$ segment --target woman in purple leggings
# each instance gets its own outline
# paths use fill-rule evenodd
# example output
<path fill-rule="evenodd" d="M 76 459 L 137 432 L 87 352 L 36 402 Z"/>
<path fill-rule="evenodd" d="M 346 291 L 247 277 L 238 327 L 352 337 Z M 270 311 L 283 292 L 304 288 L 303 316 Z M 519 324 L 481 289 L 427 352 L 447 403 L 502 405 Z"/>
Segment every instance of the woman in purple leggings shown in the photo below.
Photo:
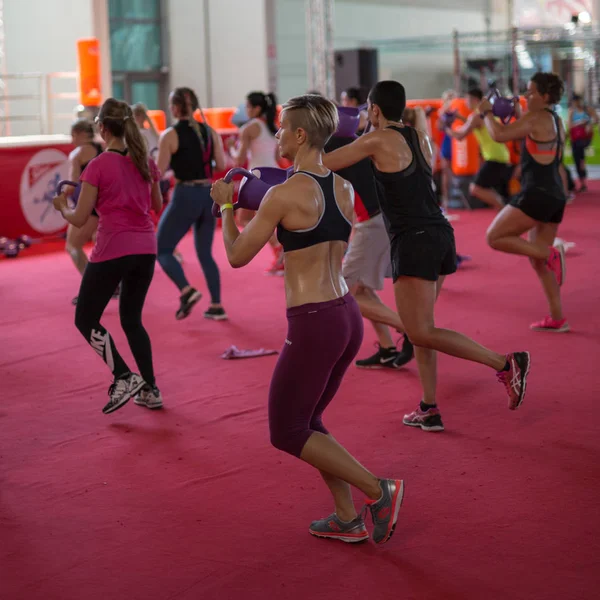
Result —
<path fill-rule="evenodd" d="M 322 421 L 322 414 L 335 395 L 362 342 L 363 326 L 359 309 L 349 293 L 341 271 L 343 258 L 352 226 L 354 192 L 350 184 L 323 166 L 322 155 L 324 145 L 337 128 L 338 114 L 334 104 L 321 96 L 305 95 L 290 100 L 284 107 L 277 137 L 281 156 L 294 161 L 294 174 L 284 184 L 270 188 L 255 217 L 240 233 L 235 222 L 232 203 L 234 185 L 219 181 L 213 185 L 211 195 L 223 213 L 223 237 L 229 263 L 235 268 L 247 265 L 267 243 L 275 229 L 284 250 L 288 333 L 272 378 L 269 395 L 269 419 L 271 442 L 277 448 L 295 456 L 317 468 L 333 495 L 335 511 L 332 515 L 312 523 L 309 530 L 312 535 L 349 542 L 360 542 L 369 538 L 362 515 L 355 511 L 350 485 L 355 486 L 366 495 L 374 524 L 373 539 L 378 545 L 387 542 L 393 533 L 405 488 L 401 480 L 378 478 L 360 465 L 329 433 Z"/>

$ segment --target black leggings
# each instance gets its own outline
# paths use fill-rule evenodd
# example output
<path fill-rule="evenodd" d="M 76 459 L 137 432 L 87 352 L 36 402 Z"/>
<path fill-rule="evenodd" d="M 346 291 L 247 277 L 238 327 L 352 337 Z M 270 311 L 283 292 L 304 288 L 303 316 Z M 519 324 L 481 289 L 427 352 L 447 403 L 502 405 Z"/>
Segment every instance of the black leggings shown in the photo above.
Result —
<path fill-rule="evenodd" d="M 88 263 L 82 279 L 75 314 L 75 325 L 92 347 L 108 365 L 116 378 L 131 372 L 118 352 L 111 336 L 101 324 L 100 319 L 116 288 L 121 283 L 119 310 L 121 325 L 127 337 L 129 345 L 143 379 L 150 385 L 155 385 L 150 339 L 142 323 L 142 312 L 146 296 L 153 277 L 156 255 L 145 254 L 126 256 L 102 262 Z"/>
<path fill-rule="evenodd" d="M 573 158 L 575 164 L 579 179 L 587 179 L 587 173 L 585 161 L 585 149 L 589 146 L 590 141 L 583 139 L 571 141 Z"/>

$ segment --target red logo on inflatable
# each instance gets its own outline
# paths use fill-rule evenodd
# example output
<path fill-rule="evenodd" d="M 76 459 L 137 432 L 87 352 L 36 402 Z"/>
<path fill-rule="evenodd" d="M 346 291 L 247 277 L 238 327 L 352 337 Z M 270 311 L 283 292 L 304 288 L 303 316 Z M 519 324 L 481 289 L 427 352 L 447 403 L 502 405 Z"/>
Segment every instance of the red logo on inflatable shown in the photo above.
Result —
<path fill-rule="evenodd" d="M 31 187 L 47 173 L 51 170 L 64 163 L 60 162 L 54 162 L 50 163 L 38 164 L 34 165 L 29 169 L 28 174 L 29 187 Z"/>

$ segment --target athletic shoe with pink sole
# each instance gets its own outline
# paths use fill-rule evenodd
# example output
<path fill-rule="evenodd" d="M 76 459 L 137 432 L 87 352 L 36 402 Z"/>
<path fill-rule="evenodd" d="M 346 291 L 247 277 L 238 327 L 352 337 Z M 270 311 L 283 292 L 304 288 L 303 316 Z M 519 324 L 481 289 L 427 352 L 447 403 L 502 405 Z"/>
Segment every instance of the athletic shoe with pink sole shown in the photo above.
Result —
<path fill-rule="evenodd" d="M 402 504 L 404 493 L 404 482 L 401 480 L 383 479 L 379 481 L 382 491 L 382 496 L 377 500 L 366 500 L 366 507 L 370 510 L 372 519 L 374 526 L 373 535 L 373 539 L 376 544 L 385 544 L 393 535 L 398 517 L 399 510 Z"/>
<path fill-rule="evenodd" d="M 497 378 L 505 387 L 509 397 L 508 406 L 509 410 L 516 410 L 522 403 L 524 399 L 526 390 L 527 380 L 531 362 L 529 352 L 514 352 L 516 353 L 507 354 L 506 358 L 510 368 L 506 371 L 501 371 L 497 372 Z"/>
<path fill-rule="evenodd" d="M 444 430 L 444 426 L 441 418 L 441 414 L 438 408 L 430 408 L 426 411 L 422 411 L 419 405 L 416 410 L 411 413 L 404 416 L 402 424 L 413 427 L 420 427 L 423 431 L 434 432 L 439 432 Z"/>
<path fill-rule="evenodd" d="M 570 327 L 565 317 L 560 320 L 551 319 L 553 318 L 550 316 L 546 316 L 543 320 L 531 324 L 530 329 L 534 331 L 542 331 L 555 332 L 560 333 L 569 331 Z"/>
<path fill-rule="evenodd" d="M 559 286 L 563 285 L 565 280 L 566 274 L 565 249 L 563 243 L 556 243 L 555 246 L 550 247 L 550 254 L 546 264 L 550 270 L 554 273 Z"/>
<path fill-rule="evenodd" d="M 309 533 L 315 537 L 338 540 L 347 543 L 357 543 L 365 541 L 369 539 L 369 535 L 362 516 L 360 515 L 350 522 L 345 522 L 339 519 L 335 513 L 325 518 L 313 522 L 309 529 Z"/>

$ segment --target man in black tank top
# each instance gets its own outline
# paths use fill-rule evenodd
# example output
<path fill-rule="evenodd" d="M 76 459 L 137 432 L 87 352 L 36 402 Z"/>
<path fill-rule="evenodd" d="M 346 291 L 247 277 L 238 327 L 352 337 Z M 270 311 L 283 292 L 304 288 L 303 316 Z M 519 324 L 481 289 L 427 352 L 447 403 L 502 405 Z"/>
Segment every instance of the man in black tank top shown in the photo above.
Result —
<path fill-rule="evenodd" d="M 355 164 L 337 171 L 337 174 L 351 183 L 358 197 L 355 198 L 355 211 L 356 217 L 352 239 L 343 262 L 343 275 L 351 292 L 357 303 L 364 318 L 370 320 L 378 339 L 378 350 L 373 356 L 355 361 L 356 367 L 370 369 L 397 369 L 409 362 L 414 356 L 413 345 L 405 335 L 401 353 L 398 351 L 390 332 L 390 327 L 399 332 L 403 332 L 402 324 L 396 312 L 387 307 L 378 296 L 377 291 L 383 290 L 385 277 L 391 277 L 390 247 L 379 203 L 370 160 L 365 159 Z M 330 152 L 350 144 L 355 138 L 333 136 L 325 146 L 325 151 Z"/>
<path fill-rule="evenodd" d="M 403 124 L 401 120 L 406 103 L 405 87 L 394 81 L 381 81 L 371 90 L 368 103 L 369 118 L 375 130 L 362 136 L 352 143 L 325 156 L 324 165 L 336 171 L 367 158 L 372 159 L 379 200 L 390 239 L 395 294 L 398 312 L 408 336 L 414 344 L 422 384 L 424 389 L 423 400 L 414 412 L 404 417 L 403 424 L 419 427 L 426 431 L 442 431 L 443 424 L 436 400 L 436 350 L 461 358 L 484 364 L 495 369 L 508 394 L 508 407 L 513 410 L 519 407 L 524 398 L 530 363 L 529 352 L 513 352 L 505 355 L 490 351 L 460 333 L 434 327 L 434 305 L 445 275 L 456 271 L 456 255 L 453 229 L 440 211 L 432 186 L 431 147 L 427 135 Z"/>

